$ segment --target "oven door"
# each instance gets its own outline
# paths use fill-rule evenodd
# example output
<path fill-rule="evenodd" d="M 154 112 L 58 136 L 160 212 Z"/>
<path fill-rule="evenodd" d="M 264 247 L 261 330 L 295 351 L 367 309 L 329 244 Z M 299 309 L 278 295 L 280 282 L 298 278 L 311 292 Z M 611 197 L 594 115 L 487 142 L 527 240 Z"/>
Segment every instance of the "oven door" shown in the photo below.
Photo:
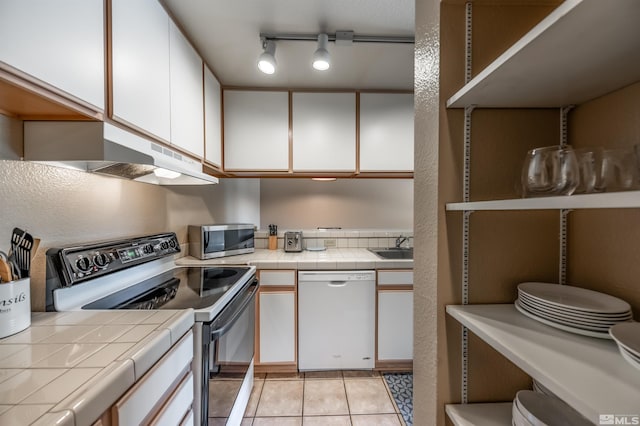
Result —
<path fill-rule="evenodd" d="M 242 417 L 246 407 L 253 383 L 252 363 L 254 354 L 255 328 L 255 298 L 258 287 L 258 281 L 254 278 L 232 301 L 213 322 L 203 325 L 203 338 L 209 337 L 209 342 L 208 353 L 209 357 L 203 356 L 203 362 L 208 364 L 207 368 L 202 368 L 205 373 L 202 400 L 202 423 L 206 424 L 207 418 L 214 418 L 223 425 L 231 418 Z"/>

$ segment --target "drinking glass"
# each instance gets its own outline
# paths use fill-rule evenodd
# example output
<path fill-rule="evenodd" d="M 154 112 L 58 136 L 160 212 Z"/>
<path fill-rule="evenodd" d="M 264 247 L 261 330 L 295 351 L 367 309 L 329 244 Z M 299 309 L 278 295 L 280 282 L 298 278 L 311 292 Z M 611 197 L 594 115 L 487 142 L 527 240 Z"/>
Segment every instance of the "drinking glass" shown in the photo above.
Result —
<path fill-rule="evenodd" d="M 603 190 L 608 192 L 629 190 L 638 188 L 638 178 L 639 172 L 636 157 L 636 150 L 633 148 L 618 148 L 604 150 L 603 153 L 601 173 Z"/>
<path fill-rule="evenodd" d="M 569 146 L 564 147 L 554 146 L 531 149 L 527 154 L 524 164 L 521 177 L 523 192 L 525 197 L 558 195 L 571 195 L 580 183 L 580 172 L 578 162 L 573 149 Z"/>

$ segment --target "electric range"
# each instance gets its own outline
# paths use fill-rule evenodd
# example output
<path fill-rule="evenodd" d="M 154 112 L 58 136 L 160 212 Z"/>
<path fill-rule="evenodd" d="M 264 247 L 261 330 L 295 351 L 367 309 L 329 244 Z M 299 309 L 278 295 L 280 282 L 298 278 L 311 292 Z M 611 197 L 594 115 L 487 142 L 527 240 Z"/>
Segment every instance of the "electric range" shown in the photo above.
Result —
<path fill-rule="evenodd" d="M 176 266 L 173 257 L 181 250 L 175 233 L 166 233 L 112 241 L 90 243 L 61 248 L 52 248 L 47 251 L 46 307 L 48 311 L 134 309 L 194 309 L 195 316 L 194 335 L 194 359 L 193 363 L 196 424 L 207 424 L 208 417 L 225 418 L 227 424 L 239 424 L 246 408 L 253 383 L 253 369 L 255 309 L 255 297 L 258 287 L 254 266 L 222 266 L 182 267 Z M 215 401 L 236 401 L 232 404 L 219 404 Z M 224 387 L 219 385 L 223 379 Z"/>

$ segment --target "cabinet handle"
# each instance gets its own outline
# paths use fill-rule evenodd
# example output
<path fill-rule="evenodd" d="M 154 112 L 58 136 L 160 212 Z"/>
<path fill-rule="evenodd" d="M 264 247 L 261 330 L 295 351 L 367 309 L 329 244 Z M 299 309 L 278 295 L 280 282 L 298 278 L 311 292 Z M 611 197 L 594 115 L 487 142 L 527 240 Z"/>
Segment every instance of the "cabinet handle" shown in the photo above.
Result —
<path fill-rule="evenodd" d="M 344 287 L 347 285 L 347 281 L 330 281 L 328 284 L 329 287 Z"/>

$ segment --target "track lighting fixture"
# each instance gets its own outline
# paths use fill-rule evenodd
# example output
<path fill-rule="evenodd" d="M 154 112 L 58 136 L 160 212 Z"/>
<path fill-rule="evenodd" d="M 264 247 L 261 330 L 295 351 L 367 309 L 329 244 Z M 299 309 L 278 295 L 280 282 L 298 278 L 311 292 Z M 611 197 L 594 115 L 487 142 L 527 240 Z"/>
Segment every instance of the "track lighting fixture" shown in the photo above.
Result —
<path fill-rule="evenodd" d="M 328 35 L 323 33 L 318 35 L 318 49 L 314 52 L 312 65 L 314 69 L 321 71 L 329 70 L 330 64 L 330 55 L 327 49 L 328 39 Z"/>
<path fill-rule="evenodd" d="M 258 60 L 258 67 L 263 73 L 268 74 L 275 74 L 277 64 L 275 58 L 275 42 L 272 40 L 263 39 L 263 52 L 260 56 Z"/>
<path fill-rule="evenodd" d="M 263 72 L 267 74 L 272 74 L 276 71 L 275 48 L 275 42 L 280 40 L 287 41 L 317 41 L 317 48 L 313 55 L 312 65 L 314 69 L 323 71 L 330 68 L 330 55 L 327 49 L 328 42 L 335 42 L 336 46 L 350 46 L 354 43 L 389 43 L 412 44 L 416 43 L 414 37 L 396 36 L 376 36 L 366 35 L 362 36 L 354 35 L 353 31 L 338 31 L 334 34 L 329 34 L 325 33 L 317 34 L 269 33 L 261 33 L 260 38 L 262 42 L 263 52 L 260 56 L 258 62 L 258 68 Z"/>

